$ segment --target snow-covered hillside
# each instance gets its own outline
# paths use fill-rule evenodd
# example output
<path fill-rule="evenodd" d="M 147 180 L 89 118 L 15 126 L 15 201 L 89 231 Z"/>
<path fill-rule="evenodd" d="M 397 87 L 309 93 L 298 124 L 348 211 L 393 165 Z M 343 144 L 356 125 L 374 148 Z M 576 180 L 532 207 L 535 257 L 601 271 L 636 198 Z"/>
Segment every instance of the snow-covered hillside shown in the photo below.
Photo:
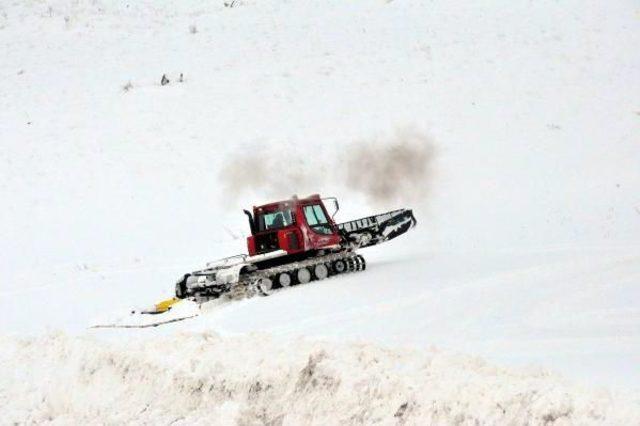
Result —
<path fill-rule="evenodd" d="M 350 366 L 363 381 L 369 365 L 353 364 L 353 341 L 385 359 L 369 378 L 391 377 L 378 389 L 414 398 L 417 407 L 404 418 L 392 417 L 403 398 L 383 394 L 382 411 L 343 411 L 345 422 L 456 422 L 544 422 L 560 412 L 559 422 L 617 422 L 640 417 L 640 286 L 640 35 L 637 6 L 634 2 L 556 1 L 461 4 L 436 1 L 214 1 L 0 1 L 0 274 L 0 404 L 12 407 L 11 421 L 80 421 L 104 414 L 115 422 L 136 419 L 134 410 L 110 418 L 109 406 L 143 385 L 108 362 L 132 369 L 151 365 L 158 376 L 144 379 L 157 387 L 191 372 L 198 378 L 219 373 L 187 363 L 222 362 L 227 380 L 240 389 L 265 372 L 254 365 L 245 377 L 232 374 L 241 364 L 222 358 L 210 344 L 238 352 L 239 359 L 256 357 L 253 348 L 262 346 L 277 353 L 264 359 L 274 387 L 283 391 L 278 407 L 292 407 L 286 399 L 313 348 L 323 347 L 337 371 Z M 216 258 L 243 251 L 247 224 L 241 208 L 310 192 L 339 196 L 340 221 L 400 207 L 413 207 L 420 226 L 405 237 L 363 252 L 369 262 L 368 271 L 233 304 L 210 306 L 195 320 L 142 331 L 87 330 L 88 326 L 171 295 L 176 277 Z M 272 396 L 244 406 L 239 392 L 224 406 L 217 397 L 188 402 L 201 411 L 213 406 L 219 423 L 227 416 L 251 423 L 277 418 L 281 411 L 240 413 L 236 410 L 260 410 Z M 303 406 L 282 420 L 287 424 L 323 420 L 326 413 L 313 418 L 313 402 L 330 411 L 322 395 L 311 393 Z M 152 404 L 136 418 L 155 422 L 164 414 L 184 416 L 185 424 L 196 417 Z M 459 366 L 455 353 L 484 357 L 495 373 Z M 400 146 L 414 162 L 390 165 L 383 154 Z M 340 374 L 340 392 L 375 392 Z M 517 370 L 530 365 L 562 374 L 580 385 L 569 385 L 554 376 Z M 36 408 L 36 399 L 14 399 L 15 392 L 33 391 L 54 405 Z M 104 392 L 99 400 L 80 400 L 88 380 Z M 595 390 L 602 385 L 629 395 L 624 403 Z M 487 405 L 508 400 L 519 406 L 500 415 Z M 288 358 L 273 340 L 297 342 Z M 67 380 L 78 393 L 58 394 L 54 391 Z M 444 360 L 442 369 L 425 366 L 434 355 Z M 151 353 L 157 337 L 172 348 Z M 450 410 L 438 417 L 427 403 Z M 431 374 L 438 375 L 436 388 L 429 387 Z M 134 400 L 150 402 L 154 392 Z M 86 369 L 100 373 L 87 380 Z"/>

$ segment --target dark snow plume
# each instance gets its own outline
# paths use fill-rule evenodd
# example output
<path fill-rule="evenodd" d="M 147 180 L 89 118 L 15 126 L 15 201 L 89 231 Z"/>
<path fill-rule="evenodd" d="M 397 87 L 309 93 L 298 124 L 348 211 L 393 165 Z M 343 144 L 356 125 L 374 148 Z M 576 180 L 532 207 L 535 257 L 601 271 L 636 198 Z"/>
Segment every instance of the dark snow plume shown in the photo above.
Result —
<path fill-rule="evenodd" d="M 230 206 L 240 196 L 247 194 L 259 194 L 261 199 L 279 200 L 288 198 L 294 194 L 303 196 L 315 193 L 326 194 L 330 191 L 346 189 L 363 194 L 371 204 L 380 205 L 419 203 L 423 201 L 429 191 L 433 170 L 434 147 L 429 138 L 419 132 L 404 129 L 396 132 L 392 137 L 353 142 L 340 151 L 314 152 L 312 157 L 287 146 L 266 144 L 243 151 L 252 154 L 229 158 L 219 175 L 224 187 L 224 196 Z"/>
<path fill-rule="evenodd" d="M 242 195 L 250 193 L 260 194 L 260 199 L 269 199 L 273 201 L 281 199 L 288 199 L 294 194 L 305 194 L 319 191 L 315 184 L 322 186 L 322 177 L 325 172 L 325 165 L 321 162 L 316 162 L 312 165 L 299 153 L 294 150 L 286 149 L 274 145 L 270 146 L 253 147 L 250 151 L 252 156 L 241 156 L 229 159 L 221 171 L 220 178 L 223 183 L 225 199 L 233 200 Z"/>
<path fill-rule="evenodd" d="M 349 148 L 346 160 L 346 184 L 348 188 L 364 194 L 372 204 L 382 204 L 420 202 L 424 201 L 430 189 L 433 175 L 433 162 L 435 155 L 435 149 L 431 140 L 422 133 L 409 129 L 403 129 L 396 132 L 392 138 L 384 140 L 361 141 L 354 144 Z"/>

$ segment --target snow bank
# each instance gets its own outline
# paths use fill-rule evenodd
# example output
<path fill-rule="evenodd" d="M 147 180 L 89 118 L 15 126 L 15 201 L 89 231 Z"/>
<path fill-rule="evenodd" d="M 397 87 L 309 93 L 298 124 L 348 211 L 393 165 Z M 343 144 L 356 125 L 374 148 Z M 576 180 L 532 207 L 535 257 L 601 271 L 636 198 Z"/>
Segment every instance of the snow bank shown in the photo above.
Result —
<path fill-rule="evenodd" d="M 97 420 L 116 423 L 136 421 L 157 424 L 329 424 L 538 424 L 628 424 L 640 421 L 640 411 L 637 402 L 624 401 L 607 392 L 581 389 L 545 372 L 498 368 L 477 358 L 447 354 L 434 349 L 423 353 L 383 349 L 372 345 L 343 345 L 305 341 L 285 342 L 260 336 L 226 337 L 205 333 L 189 334 L 125 344 L 67 336 L 60 334 L 37 338 L 0 337 L 0 403 L 3 407 L 3 422 L 55 422 L 80 424 Z"/>

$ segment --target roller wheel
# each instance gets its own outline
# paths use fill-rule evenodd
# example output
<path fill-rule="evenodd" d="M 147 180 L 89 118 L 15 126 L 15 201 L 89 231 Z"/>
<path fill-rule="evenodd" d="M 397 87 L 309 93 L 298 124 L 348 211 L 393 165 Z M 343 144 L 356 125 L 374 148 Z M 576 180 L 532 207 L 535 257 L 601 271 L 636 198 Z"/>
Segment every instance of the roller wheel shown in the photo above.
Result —
<path fill-rule="evenodd" d="M 319 264 L 314 267 L 314 275 L 317 280 L 321 280 L 327 278 L 329 271 L 326 265 L 324 264 Z"/>
<path fill-rule="evenodd" d="M 261 278 L 257 280 L 257 287 L 260 293 L 261 294 L 265 296 L 270 295 L 273 291 L 273 282 L 271 279 L 267 278 Z"/>
<path fill-rule="evenodd" d="M 346 272 L 347 268 L 346 262 L 342 259 L 338 259 L 333 262 L 332 268 L 334 273 L 338 274 Z"/>
<path fill-rule="evenodd" d="M 292 278 L 290 274 L 286 272 L 282 272 L 284 273 L 280 273 L 277 277 L 277 282 L 280 287 L 289 287 L 292 283 Z"/>
<path fill-rule="evenodd" d="M 305 284 L 311 281 L 312 275 L 311 277 L 311 272 L 305 267 L 304 267 L 297 270 L 296 273 L 297 282 L 301 284 Z"/>

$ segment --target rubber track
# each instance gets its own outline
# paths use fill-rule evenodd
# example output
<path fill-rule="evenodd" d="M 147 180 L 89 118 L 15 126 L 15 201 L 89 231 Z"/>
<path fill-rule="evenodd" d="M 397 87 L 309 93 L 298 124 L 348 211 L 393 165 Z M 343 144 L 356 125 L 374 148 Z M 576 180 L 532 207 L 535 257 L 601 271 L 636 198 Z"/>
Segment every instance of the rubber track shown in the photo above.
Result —
<path fill-rule="evenodd" d="M 327 264 L 332 272 L 331 265 L 337 260 L 344 260 L 347 265 L 347 270 L 340 274 L 352 272 L 357 272 L 366 269 L 366 262 L 362 256 L 350 251 L 348 252 L 336 253 L 312 258 L 301 261 L 257 271 L 242 275 L 237 283 L 232 284 L 228 291 L 219 297 L 227 297 L 231 299 L 237 299 L 255 296 L 256 295 L 266 295 L 257 289 L 254 283 L 261 278 L 270 278 L 284 272 L 292 272 L 304 267 L 309 268 L 313 275 L 313 267 L 319 264 Z M 194 297 L 200 303 L 209 300 L 216 299 L 205 295 L 198 295 Z M 331 272 L 327 279 L 338 274 Z M 281 289 L 276 289 L 268 294 L 272 294 Z M 315 281 L 312 274 L 312 281 Z"/>

